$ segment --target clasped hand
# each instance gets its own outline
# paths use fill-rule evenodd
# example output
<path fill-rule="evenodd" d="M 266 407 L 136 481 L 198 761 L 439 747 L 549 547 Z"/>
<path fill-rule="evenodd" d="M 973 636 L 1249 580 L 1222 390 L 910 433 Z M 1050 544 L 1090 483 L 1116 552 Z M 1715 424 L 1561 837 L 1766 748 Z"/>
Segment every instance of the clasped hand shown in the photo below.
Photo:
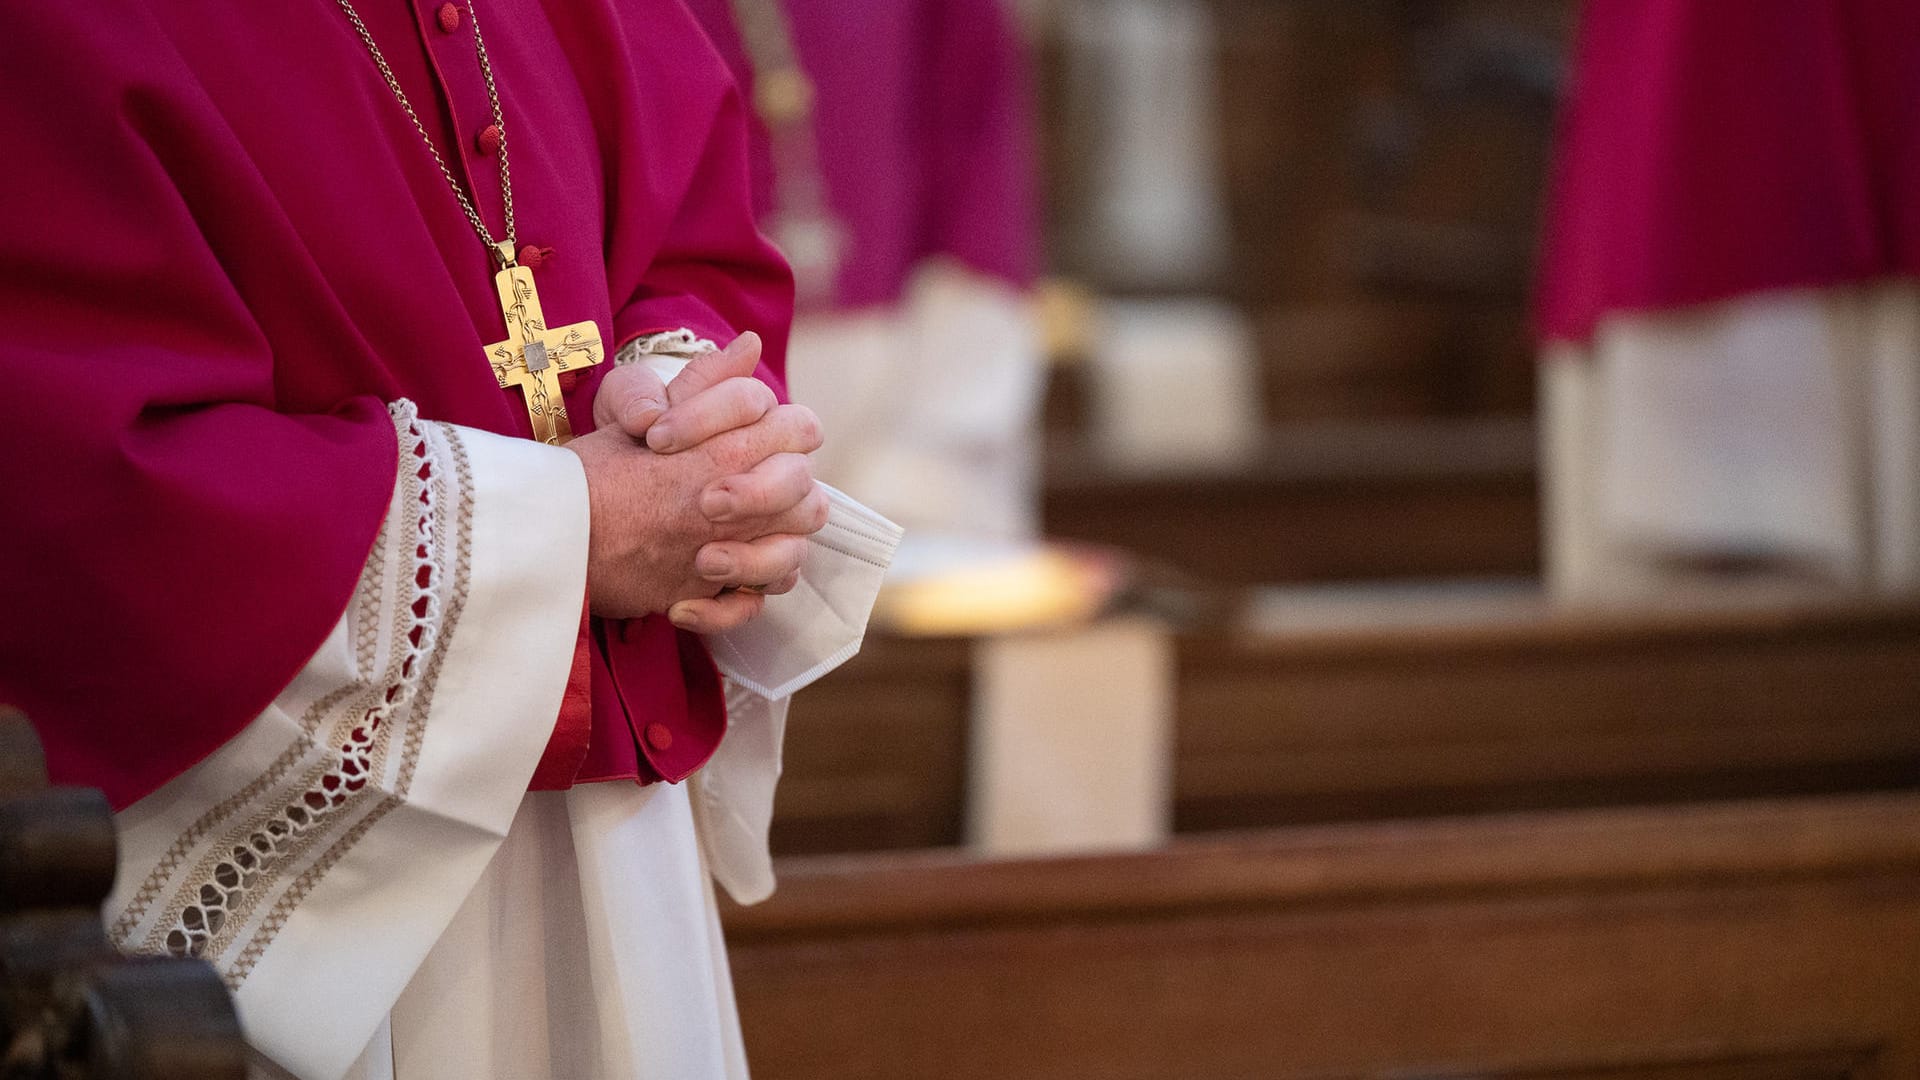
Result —
<path fill-rule="evenodd" d="M 757 336 L 748 332 L 721 351 L 701 355 L 667 385 L 639 364 L 619 366 L 605 377 L 594 402 L 595 431 L 568 442 L 585 467 L 592 511 L 588 579 L 590 611 L 599 616 L 622 619 L 664 612 L 680 628 L 704 634 L 733 629 L 759 614 L 766 594 L 783 593 L 796 585 L 807 536 L 825 526 L 828 500 L 813 478 L 807 455 L 822 444 L 817 418 L 805 407 L 779 404 L 770 388 L 752 376 L 762 348 Z"/>

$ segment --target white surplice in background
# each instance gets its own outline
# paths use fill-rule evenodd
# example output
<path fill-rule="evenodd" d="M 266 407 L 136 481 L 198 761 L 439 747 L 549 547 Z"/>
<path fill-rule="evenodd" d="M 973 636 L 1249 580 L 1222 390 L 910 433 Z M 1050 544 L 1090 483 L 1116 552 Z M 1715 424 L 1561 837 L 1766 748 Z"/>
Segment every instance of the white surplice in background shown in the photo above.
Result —
<path fill-rule="evenodd" d="M 1588 345 L 1554 345 L 1541 366 L 1541 405 L 1548 575 L 1555 594 L 1572 599 L 1645 598 L 1711 578 L 1701 570 L 1717 565 L 1772 566 L 1804 580 L 1860 592 L 1890 594 L 1920 588 L 1920 289 L 1908 283 L 1763 294 L 1686 311 L 1615 315 L 1603 321 Z"/>

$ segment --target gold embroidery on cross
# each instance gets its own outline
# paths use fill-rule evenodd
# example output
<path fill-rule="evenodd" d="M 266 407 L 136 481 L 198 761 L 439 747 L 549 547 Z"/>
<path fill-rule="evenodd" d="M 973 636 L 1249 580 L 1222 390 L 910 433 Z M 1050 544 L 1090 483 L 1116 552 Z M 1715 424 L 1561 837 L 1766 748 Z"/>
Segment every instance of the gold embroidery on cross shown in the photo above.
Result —
<path fill-rule="evenodd" d="M 488 358 L 501 388 L 518 387 L 522 391 L 536 440 L 553 445 L 563 444 L 573 436 L 562 394 L 558 373 L 602 363 L 605 353 L 597 326 L 590 320 L 548 330 L 530 267 L 510 264 L 496 274 L 496 283 L 508 337 L 487 347 Z"/>

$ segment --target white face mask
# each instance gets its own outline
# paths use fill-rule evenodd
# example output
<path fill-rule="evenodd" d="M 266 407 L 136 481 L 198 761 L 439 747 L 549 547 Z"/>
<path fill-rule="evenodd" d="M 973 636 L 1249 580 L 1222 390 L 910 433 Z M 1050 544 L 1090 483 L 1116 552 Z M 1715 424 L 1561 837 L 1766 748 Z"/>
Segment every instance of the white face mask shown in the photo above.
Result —
<path fill-rule="evenodd" d="M 742 627 L 705 638 L 717 666 L 731 680 L 768 700 L 788 697 L 849 659 L 858 651 L 877 592 L 903 533 L 900 527 L 824 483 L 831 507 L 827 526 L 809 538 L 797 586 L 788 594 L 768 598 L 762 615 Z"/>

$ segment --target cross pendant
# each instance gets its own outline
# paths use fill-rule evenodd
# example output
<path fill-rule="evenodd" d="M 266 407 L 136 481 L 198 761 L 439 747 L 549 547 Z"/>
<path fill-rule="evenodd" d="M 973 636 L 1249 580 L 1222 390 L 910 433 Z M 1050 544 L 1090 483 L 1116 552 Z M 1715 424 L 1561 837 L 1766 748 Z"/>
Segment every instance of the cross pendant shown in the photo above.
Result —
<path fill-rule="evenodd" d="M 504 244 L 505 264 L 495 278 L 507 332 L 506 339 L 486 347 L 487 355 L 501 389 L 516 386 L 522 390 L 536 441 L 561 446 L 573 436 L 558 377 L 560 372 L 581 369 L 601 363 L 606 356 L 597 326 L 589 320 L 548 330 L 530 268 L 514 264 L 510 251 Z"/>

